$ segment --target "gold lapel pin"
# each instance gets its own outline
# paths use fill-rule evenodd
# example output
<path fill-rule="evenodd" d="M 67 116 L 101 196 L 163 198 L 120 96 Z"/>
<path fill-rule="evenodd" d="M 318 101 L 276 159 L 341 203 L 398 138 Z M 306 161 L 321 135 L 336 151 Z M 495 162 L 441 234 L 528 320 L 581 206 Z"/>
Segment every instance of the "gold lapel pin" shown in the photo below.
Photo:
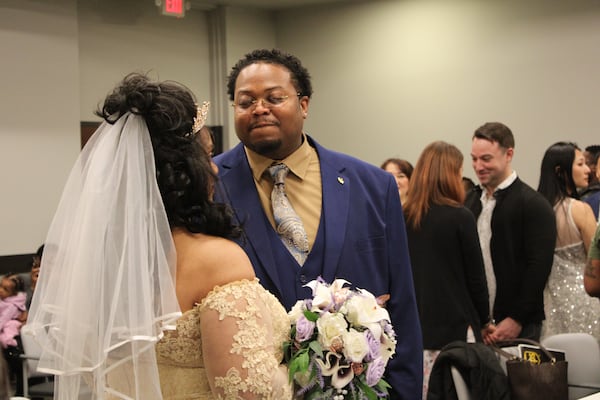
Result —
<path fill-rule="evenodd" d="M 338 177 L 337 179 L 339 183 L 343 185 L 345 181 L 344 180 L 342 177 Z"/>

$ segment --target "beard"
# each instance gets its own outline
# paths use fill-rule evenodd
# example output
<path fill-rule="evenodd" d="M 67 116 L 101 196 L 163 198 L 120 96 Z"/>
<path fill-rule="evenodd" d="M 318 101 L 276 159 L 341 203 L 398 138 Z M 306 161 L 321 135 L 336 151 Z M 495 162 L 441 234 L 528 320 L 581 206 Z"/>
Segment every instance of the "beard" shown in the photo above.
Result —
<path fill-rule="evenodd" d="M 268 140 L 260 141 L 252 143 L 248 143 L 246 146 L 258 154 L 269 158 L 278 159 L 277 157 L 274 157 L 281 148 L 282 146 L 282 142 L 279 138 L 275 140 Z"/>

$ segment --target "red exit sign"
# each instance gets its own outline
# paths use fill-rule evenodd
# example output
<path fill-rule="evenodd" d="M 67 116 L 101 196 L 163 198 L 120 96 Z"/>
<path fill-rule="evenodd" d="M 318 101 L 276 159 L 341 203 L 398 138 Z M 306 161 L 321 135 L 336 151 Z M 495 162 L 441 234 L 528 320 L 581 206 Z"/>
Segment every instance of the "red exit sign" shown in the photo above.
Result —
<path fill-rule="evenodd" d="M 165 15 L 179 17 L 183 17 L 185 13 L 185 0 L 162 0 L 162 13 Z"/>

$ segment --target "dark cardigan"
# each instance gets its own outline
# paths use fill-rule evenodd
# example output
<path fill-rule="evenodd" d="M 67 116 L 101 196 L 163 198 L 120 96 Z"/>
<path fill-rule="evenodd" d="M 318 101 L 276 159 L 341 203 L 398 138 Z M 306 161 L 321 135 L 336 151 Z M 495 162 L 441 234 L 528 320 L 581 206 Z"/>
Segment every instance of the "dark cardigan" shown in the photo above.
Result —
<path fill-rule="evenodd" d="M 477 339 L 481 342 L 480 327 L 489 320 L 489 300 L 484 267 L 475 219 L 470 211 L 464 207 L 432 205 L 421 222 L 419 229 L 415 229 L 407 222 L 407 234 L 417 301 L 422 330 L 424 349 L 438 349 L 455 340 L 466 340 L 467 328 L 471 326 Z"/>
<path fill-rule="evenodd" d="M 552 267 L 556 236 L 556 224 L 555 217 L 551 204 L 541 195 L 518 178 L 509 187 L 495 192 L 496 202 L 491 221 L 492 236 L 490 246 L 494 272 L 496 277 L 497 291 L 494 307 L 494 318 L 498 322 L 509 316 L 523 325 L 531 323 L 540 323 L 544 318 L 543 291 Z M 479 186 L 469 192 L 465 204 L 478 218 L 482 208 L 480 199 L 482 190 Z"/>

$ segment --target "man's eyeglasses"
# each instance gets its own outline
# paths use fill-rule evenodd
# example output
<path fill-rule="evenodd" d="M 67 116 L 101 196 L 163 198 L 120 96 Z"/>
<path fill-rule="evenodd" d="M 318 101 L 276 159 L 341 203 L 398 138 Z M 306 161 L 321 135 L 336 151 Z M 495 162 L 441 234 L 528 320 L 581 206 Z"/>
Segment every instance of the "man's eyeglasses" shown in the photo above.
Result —
<path fill-rule="evenodd" d="M 287 95 L 271 94 L 264 98 L 257 99 L 250 96 L 244 95 L 241 96 L 231 104 L 238 113 L 243 113 L 248 112 L 254 109 L 258 105 L 259 101 L 263 107 L 270 109 L 276 108 L 281 106 L 291 97 Z M 302 97 L 301 93 L 296 93 L 296 97 Z"/>

